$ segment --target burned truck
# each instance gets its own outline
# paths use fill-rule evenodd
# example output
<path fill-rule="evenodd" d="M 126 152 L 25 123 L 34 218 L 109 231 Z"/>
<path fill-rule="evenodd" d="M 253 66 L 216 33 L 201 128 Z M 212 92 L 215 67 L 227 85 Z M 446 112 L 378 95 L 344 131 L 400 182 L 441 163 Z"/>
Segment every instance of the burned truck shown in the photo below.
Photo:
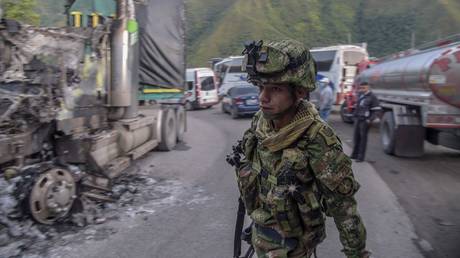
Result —
<path fill-rule="evenodd" d="M 132 162 L 153 149 L 170 150 L 184 137 L 186 116 L 183 106 L 185 68 L 184 47 L 184 1 L 172 0 L 167 1 L 155 0 L 136 1 L 130 0 L 112 1 L 115 14 L 105 16 L 95 11 L 87 25 L 71 10 L 73 1 L 68 1 L 67 10 L 69 26 L 62 28 L 45 28 L 30 26 L 16 21 L 3 19 L 0 25 L 0 180 L 7 184 L 17 202 L 14 212 L 25 212 L 39 223 L 52 224 L 65 219 L 76 202 L 83 197 L 104 201 L 111 200 L 111 187 L 115 178 L 119 177 Z"/>

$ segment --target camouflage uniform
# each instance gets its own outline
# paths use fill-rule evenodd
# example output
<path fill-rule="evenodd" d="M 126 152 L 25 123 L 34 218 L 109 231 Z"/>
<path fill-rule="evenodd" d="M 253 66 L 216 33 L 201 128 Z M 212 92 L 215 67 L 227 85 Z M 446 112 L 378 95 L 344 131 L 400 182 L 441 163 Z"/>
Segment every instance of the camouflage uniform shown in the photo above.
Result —
<path fill-rule="evenodd" d="M 358 213 L 356 202 L 353 196 L 360 186 L 353 177 L 350 160 L 343 152 L 341 142 L 331 128 L 320 119 L 318 113 L 308 101 L 302 101 L 297 108 L 297 112 L 291 123 L 276 132 L 270 122 L 263 117 L 260 112 L 255 115 L 250 128 L 243 135 L 243 146 L 245 157 L 242 168 L 236 173 L 240 192 L 248 213 L 254 222 L 252 242 L 259 258 L 310 257 L 319 243 L 325 238 L 325 215 L 333 217 L 340 234 L 343 250 L 347 257 L 367 257 L 369 253 L 365 251 L 366 230 Z M 256 84 L 280 82 L 313 90 L 315 86 L 314 81 L 315 75 L 314 64 L 309 51 L 303 48 L 300 43 L 292 41 L 284 41 L 261 46 L 255 51 L 246 51 L 246 65 L 250 81 Z M 300 57 L 291 65 L 293 58 Z M 264 57 L 264 52 L 269 54 Z M 281 60 L 277 65 L 277 60 Z"/>

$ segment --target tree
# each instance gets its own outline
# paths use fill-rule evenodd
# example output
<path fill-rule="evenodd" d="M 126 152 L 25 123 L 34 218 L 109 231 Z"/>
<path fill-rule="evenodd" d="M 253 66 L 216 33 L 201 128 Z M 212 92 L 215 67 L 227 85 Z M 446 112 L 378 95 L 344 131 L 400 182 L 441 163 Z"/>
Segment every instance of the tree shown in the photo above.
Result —
<path fill-rule="evenodd" d="M 37 5 L 36 0 L 1 0 L 1 7 L 3 10 L 3 18 L 12 19 L 17 20 L 24 23 L 38 26 L 40 23 L 40 16 L 35 9 Z"/>

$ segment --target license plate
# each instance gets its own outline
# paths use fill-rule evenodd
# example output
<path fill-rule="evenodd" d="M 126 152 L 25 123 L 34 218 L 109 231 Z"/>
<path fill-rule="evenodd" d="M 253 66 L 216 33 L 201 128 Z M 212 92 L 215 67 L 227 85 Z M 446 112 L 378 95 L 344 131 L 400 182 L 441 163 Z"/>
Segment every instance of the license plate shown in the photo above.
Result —
<path fill-rule="evenodd" d="M 256 99 L 248 99 L 250 100 L 246 100 L 246 105 L 257 105 L 258 104 L 258 100 Z"/>

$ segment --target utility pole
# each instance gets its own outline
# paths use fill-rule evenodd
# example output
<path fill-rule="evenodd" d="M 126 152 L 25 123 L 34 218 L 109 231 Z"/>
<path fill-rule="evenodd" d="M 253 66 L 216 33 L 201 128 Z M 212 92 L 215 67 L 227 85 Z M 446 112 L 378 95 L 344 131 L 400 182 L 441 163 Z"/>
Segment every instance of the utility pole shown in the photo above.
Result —
<path fill-rule="evenodd" d="M 415 47 L 415 33 L 413 30 L 411 33 L 411 48 L 414 49 Z"/>
<path fill-rule="evenodd" d="M 351 33 L 349 32 L 348 31 L 347 36 L 348 44 L 351 44 Z"/>

